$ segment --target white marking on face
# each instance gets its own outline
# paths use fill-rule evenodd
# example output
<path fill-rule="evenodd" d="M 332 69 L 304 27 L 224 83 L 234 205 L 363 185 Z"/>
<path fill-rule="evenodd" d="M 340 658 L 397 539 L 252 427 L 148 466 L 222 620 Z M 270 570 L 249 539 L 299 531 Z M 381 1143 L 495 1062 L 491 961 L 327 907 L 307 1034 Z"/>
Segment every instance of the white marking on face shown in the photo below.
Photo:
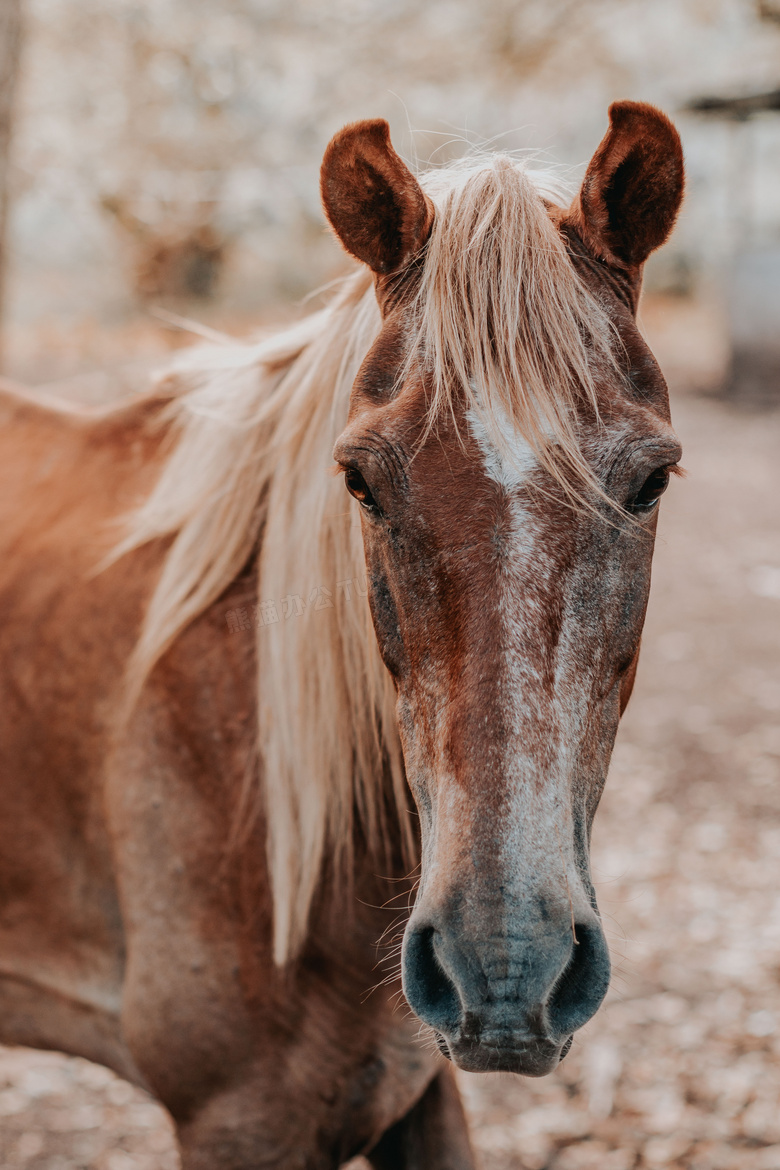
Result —
<path fill-rule="evenodd" d="M 466 415 L 470 430 L 482 453 L 486 473 L 488 477 L 509 491 L 516 489 L 526 482 L 531 472 L 539 466 L 538 460 L 531 446 L 525 438 L 518 433 L 511 421 L 505 414 L 496 412 L 491 428 L 498 433 L 500 447 L 495 441 L 484 421 L 473 408 Z"/>
<path fill-rule="evenodd" d="M 475 409 L 466 415 L 470 431 L 480 450 L 486 476 L 510 494 L 508 535 L 510 548 L 500 570 L 500 597 L 498 614 L 501 625 L 504 663 L 496 702 L 502 705 L 504 720 L 514 730 L 502 770 L 512 792 L 503 829 L 502 851 L 506 872 L 520 882 L 529 880 L 529 861 L 538 881 L 551 880 L 580 904 L 585 896 L 572 854 L 573 836 L 568 788 L 572 749 L 582 735 L 581 713 L 575 710 L 564 713 L 557 702 L 555 743 L 546 743 L 547 761 L 540 762 L 537 751 L 522 750 L 530 726 L 536 722 L 530 708 L 539 702 L 539 667 L 519 651 L 529 628 L 539 627 L 539 600 L 527 586 L 554 573 L 554 564 L 545 547 L 550 535 L 539 526 L 538 518 L 526 509 L 520 491 L 540 464 L 534 450 L 505 414 L 493 417 L 489 428 Z"/>
<path fill-rule="evenodd" d="M 522 650 L 530 631 L 541 632 L 545 618 L 537 592 L 529 587 L 532 581 L 549 578 L 554 569 L 544 547 L 545 534 L 517 499 L 511 501 L 513 555 L 507 558 L 501 572 L 499 614 L 502 629 L 503 661 L 503 719 L 512 730 L 503 767 L 504 776 L 510 792 L 502 844 L 505 872 L 522 886 L 530 880 L 559 885 L 564 870 L 573 879 L 571 849 L 573 837 L 568 806 L 569 746 L 577 731 L 554 697 L 541 693 L 541 664 Z M 545 722 L 544 707 L 552 703 L 552 724 L 540 742 L 532 737 Z"/>

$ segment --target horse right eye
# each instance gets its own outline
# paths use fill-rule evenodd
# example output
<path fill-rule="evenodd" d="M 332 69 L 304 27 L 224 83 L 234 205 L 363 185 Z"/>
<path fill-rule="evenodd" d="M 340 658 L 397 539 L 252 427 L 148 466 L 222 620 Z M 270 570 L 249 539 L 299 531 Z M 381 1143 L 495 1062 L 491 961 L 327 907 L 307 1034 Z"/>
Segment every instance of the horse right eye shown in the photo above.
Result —
<path fill-rule="evenodd" d="M 652 472 L 638 492 L 625 503 L 626 511 L 639 514 L 651 511 L 657 504 L 661 496 L 668 486 L 670 475 L 670 467 L 661 467 Z"/>
<path fill-rule="evenodd" d="M 378 507 L 361 473 L 354 469 L 349 468 L 345 474 L 345 483 L 348 491 L 361 505 L 368 510 L 378 510 Z"/>

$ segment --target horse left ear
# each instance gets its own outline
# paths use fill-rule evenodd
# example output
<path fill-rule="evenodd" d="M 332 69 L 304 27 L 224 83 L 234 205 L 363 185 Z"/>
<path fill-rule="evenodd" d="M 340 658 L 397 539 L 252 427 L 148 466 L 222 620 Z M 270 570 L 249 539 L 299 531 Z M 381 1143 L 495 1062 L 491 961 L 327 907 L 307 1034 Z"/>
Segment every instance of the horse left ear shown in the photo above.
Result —
<path fill-rule="evenodd" d="M 333 137 L 326 150 L 321 169 L 321 192 L 324 209 L 332 227 L 347 251 L 366 264 L 379 276 L 388 275 L 403 269 L 427 241 L 434 219 L 433 206 L 412 174 L 392 147 L 388 123 L 383 120 L 367 120 L 348 125 Z"/>
<path fill-rule="evenodd" d="M 665 242 L 673 228 L 683 195 L 684 185 L 683 154 L 679 134 L 669 119 L 659 110 L 649 104 L 625 101 L 613 103 L 609 109 L 610 127 L 589 164 L 579 195 L 565 218 L 582 236 L 586 244 L 601 258 L 621 268 L 640 267 L 654 249 Z"/>

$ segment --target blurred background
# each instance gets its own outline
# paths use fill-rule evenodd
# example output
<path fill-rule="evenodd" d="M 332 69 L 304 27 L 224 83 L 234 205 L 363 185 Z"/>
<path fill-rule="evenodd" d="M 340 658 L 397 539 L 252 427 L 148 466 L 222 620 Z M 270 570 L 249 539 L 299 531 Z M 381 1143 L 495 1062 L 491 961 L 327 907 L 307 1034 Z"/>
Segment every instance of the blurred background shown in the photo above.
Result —
<path fill-rule="evenodd" d="M 465 1076 L 462 1083 L 485 1170 L 780 1170 L 780 411 L 780 0 L 246 0 L 0 0 L 0 217 L 7 223 L 2 258 L 2 368 L 7 377 L 94 399 L 124 392 L 124 368 L 144 369 L 192 338 L 171 322 L 171 313 L 238 335 L 306 311 L 305 295 L 348 267 L 325 227 L 318 200 L 318 166 L 327 140 L 346 120 L 386 116 L 400 152 L 421 166 L 447 160 L 477 143 L 530 151 L 576 181 L 606 128 L 606 107 L 618 97 L 652 101 L 670 113 L 683 135 L 689 176 L 687 197 L 674 239 L 649 264 L 640 321 L 668 377 L 689 478 L 673 485 L 663 504 L 654 585 L 637 688 L 624 723 L 594 839 L 594 868 L 616 968 L 609 999 L 556 1074 L 543 1080 Z M 55 1055 L 0 1049 L 0 1163 L 15 1170 L 177 1170 L 170 1124 L 161 1108 L 102 1068 Z"/>
<path fill-rule="evenodd" d="M 345 121 L 368 116 L 387 117 L 401 153 L 424 166 L 463 153 L 470 142 L 530 151 L 575 178 L 605 130 L 607 104 L 618 96 L 652 101 L 674 114 L 685 140 L 689 180 L 687 203 L 673 241 L 649 265 L 648 291 L 699 300 L 727 317 L 741 347 L 770 291 L 780 292 L 780 118 L 780 85 L 780 0 L 397 0 L 78 0 L 5 0 L 5 75 L 16 83 L 3 86 L 11 144 L 5 174 L 8 221 L 5 285 L 5 368 L 8 375 L 36 381 L 103 365 L 117 354 L 130 359 L 162 342 L 151 309 L 159 304 L 235 331 L 281 313 L 344 266 L 319 211 L 317 172 L 324 145 Z M 751 312 L 737 311 L 729 294 L 734 281 L 751 292 Z"/>

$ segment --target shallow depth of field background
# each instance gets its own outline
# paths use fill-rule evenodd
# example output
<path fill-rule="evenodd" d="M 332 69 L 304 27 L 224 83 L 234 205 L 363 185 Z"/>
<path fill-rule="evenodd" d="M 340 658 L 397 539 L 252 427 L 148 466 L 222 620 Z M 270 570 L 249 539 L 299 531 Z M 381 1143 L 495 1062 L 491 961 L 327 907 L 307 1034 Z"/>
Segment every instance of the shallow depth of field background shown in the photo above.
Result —
<path fill-rule="evenodd" d="M 122 392 L 125 366 L 141 372 L 190 339 L 170 317 L 188 317 L 237 335 L 302 313 L 304 295 L 347 269 L 318 209 L 317 171 L 328 137 L 347 120 L 387 116 L 400 151 L 420 164 L 445 161 L 475 144 L 526 150 L 576 179 L 604 131 L 609 101 L 626 97 L 657 102 L 678 121 L 688 156 L 689 192 L 675 240 L 649 264 L 641 322 L 668 376 L 688 479 L 674 483 L 663 505 L 653 590 L 636 693 L 625 719 L 595 833 L 593 864 L 616 969 L 608 1001 L 556 1073 L 543 1081 L 464 1075 L 462 1084 L 484 1170 L 780 1170 L 780 409 L 780 361 L 759 395 L 734 383 L 732 352 L 759 330 L 763 365 L 780 331 L 780 113 L 764 112 L 749 120 L 695 115 L 686 108 L 701 97 L 734 97 L 780 88 L 780 0 L 362 0 L 23 0 L 25 23 L 13 141 L 3 346 L 5 376 L 94 399 Z M 0 1165 L 15 1170 L 177 1170 L 171 1126 L 161 1108 L 104 1069 L 57 1055 L 0 1049 Z"/>

